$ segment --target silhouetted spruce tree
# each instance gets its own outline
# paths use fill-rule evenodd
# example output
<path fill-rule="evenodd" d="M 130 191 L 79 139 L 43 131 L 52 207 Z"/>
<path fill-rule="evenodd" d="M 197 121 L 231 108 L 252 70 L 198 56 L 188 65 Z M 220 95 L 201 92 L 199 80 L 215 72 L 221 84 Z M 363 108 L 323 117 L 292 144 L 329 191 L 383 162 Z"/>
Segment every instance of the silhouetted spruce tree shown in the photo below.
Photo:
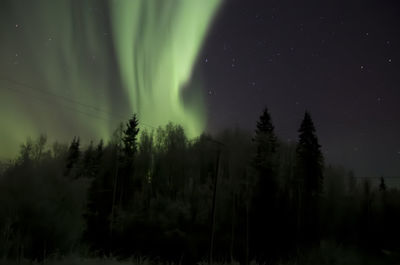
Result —
<path fill-rule="evenodd" d="M 277 145 L 277 138 L 274 132 L 274 126 L 272 125 L 272 121 L 269 113 L 267 108 L 265 108 L 257 123 L 256 128 L 254 140 L 256 144 L 257 148 L 256 155 L 254 160 L 254 164 L 256 169 L 264 171 L 269 170 L 272 174 L 273 166 L 273 161 L 272 154 L 276 153 Z"/>
<path fill-rule="evenodd" d="M 276 208 L 277 188 L 276 169 L 276 162 L 277 140 L 272 123 L 270 115 L 267 108 L 265 108 L 257 123 L 254 140 L 256 147 L 256 153 L 253 162 L 253 166 L 256 172 L 257 182 L 252 201 L 250 216 L 250 249 L 254 251 L 254 255 L 260 258 L 263 255 L 267 255 L 266 250 L 273 252 L 272 248 L 276 237 Z"/>
<path fill-rule="evenodd" d="M 304 240 L 312 243 L 318 240 L 319 234 L 319 198 L 323 190 L 323 157 L 318 140 L 313 122 L 309 113 L 306 111 L 299 130 L 299 139 L 296 151 L 297 157 L 297 187 L 299 208 L 298 211 L 299 218 L 298 229 L 302 230 L 299 235 Z"/>
<path fill-rule="evenodd" d="M 139 125 L 138 119 L 137 118 L 135 113 L 133 116 L 128 122 L 124 131 L 123 140 L 123 146 L 124 144 L 123 150 L 126 162 L 127 161 L 132 162 L 135 154 L 137 150 L 137 138 L 139 131 L 138 125 Z"/>
<path fill-rule="evenodd" d="M 133 191 L 134 187 L 133 171 L 135 170 L 133 168 L 134 158 L 137 151 L 137 139 L 139 131 L 139 122 L 135 113 L 132 118 L 128 122 L 124 131 L 122 140 L 123 144 L 123 159 L 121 171 L 119 201 L 120 206 L 121 206 L 127 203 L 131 197 L 129 193 Z"/>
<path fill-rule="evenodd" d="M 70 145 L 68 150 L 65 173 L 65 177 L 66 176 L 70 175 L 71 171 L 77 163 L 79 161 L 80 155 L 80 141 L 79 137 L 74 137 L 73 140 Z"/>

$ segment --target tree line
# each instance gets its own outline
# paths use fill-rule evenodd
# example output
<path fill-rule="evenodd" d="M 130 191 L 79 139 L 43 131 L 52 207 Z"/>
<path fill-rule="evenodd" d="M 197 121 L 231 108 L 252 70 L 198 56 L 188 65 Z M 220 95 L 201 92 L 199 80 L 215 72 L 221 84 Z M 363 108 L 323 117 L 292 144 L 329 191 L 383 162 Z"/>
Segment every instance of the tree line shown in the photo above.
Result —
<path fill-rule="evenodd" d="M 271 262 L 293 256 L 302 251 L 319 245 L 322 240 L 332 240 L 341 244 L 356 245 L 369 251 L 391 250 L 399 248 L 400 194 L 397 189 L 387 187 L 382 177 L 380 186 L 373 186 L 368 180 L 358 181 L 351 171 L 336 166 L 326 165 L 310 113 L 306 112 L 298 130 L 298 142 L 291 143 L 280 140 L 276 134 L 269 111 L 265 109 L 259 118 L 253 134 L 237 129 L 226 130 L 214 136 L 203 134 L 195 139 L 188 139 L 182 127 L 171 123 L 153 130 L 139 130 L 140 122 L 135 115 L 124 125 L 119 125 L 107 145 L 102 140 L 83 147 L 76 136 L 69 145 L 57 143 L 48 144 L 45 135 L 22 144 L 18 157 L 0 171 L 0 257 L 44 259 L 50 256 L 78 252 L 83 255 L 146 256 L 157 259 L 188 263 L 194 263 L 200 260 L 237 260 L 246 264 L 252 259 Z"/>

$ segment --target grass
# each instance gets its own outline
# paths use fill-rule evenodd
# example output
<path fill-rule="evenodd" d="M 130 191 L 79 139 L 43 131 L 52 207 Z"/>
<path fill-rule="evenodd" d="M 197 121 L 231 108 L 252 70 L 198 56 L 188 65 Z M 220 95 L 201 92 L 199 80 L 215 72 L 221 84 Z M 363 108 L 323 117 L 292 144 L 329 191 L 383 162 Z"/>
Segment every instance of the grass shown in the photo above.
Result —
<path fill-rule="evenodd" d="M 272 264 L 258 263 L 253 261 L 248 265 L 400 265 L 400 255 L 390 251 L 384 250 L 379 253 L 372 254 L 363 252 L 355 248 L 345 247 L 339 246 L 333 243 L 324 241 L 319 248 L 317 248 L 307 251 L 288 261 Z M 44 264 L 49 265 L 162 265 L 173 265 L 173 263 L 162 263 L 158 261 L 147 258 L 133 258 L 125 260 L 120 260 L 114 257 L 105 257 L 85 258 L 74 255 L 63 257 L 54 257 L 41 262 L 34 262 L 26 260 L 19 261 L 0 260 L 0 264 L 9 265 L 40 265 Z M 228 262 L 220 262 L 213 265 L 241 265 L 237 262 L 227 263 Z M 199 262 L 198 265 L 208 265 L 208 262 Z"/>
<path fill-rule="evenodd" d="M 133 258 L 125 260 L 121 260 L 116 258 L 105 257 L 103 258 L 99 257 L 95 258 L 87 258 L 71 255 L 70 256 L 50 258 L 44 261 L 32 261 L 24 259 L 20 261 L 14 260 L 0 260 L 0 265 L 61 265 L 156 265 L 161 264 L 146 258 Z"/>

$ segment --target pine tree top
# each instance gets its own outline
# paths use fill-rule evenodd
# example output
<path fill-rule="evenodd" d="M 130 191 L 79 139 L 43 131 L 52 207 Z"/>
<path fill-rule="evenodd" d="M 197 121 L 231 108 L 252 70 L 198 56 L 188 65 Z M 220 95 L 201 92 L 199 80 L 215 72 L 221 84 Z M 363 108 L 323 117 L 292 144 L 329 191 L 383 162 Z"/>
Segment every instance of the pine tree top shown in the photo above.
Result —
<path fill-rule="evenodd" d="M 300 127 L 298 131 L 301 133 L 303 132 L 307 132 L 314 133 L 316 131 L 315 128 L 314 124 L 312 120 L 311 116 L 308 111 L 306 111 L 302 122 Z"/>
<path fill-rule="evenodd" d="M 298 131 L 299 133 L 299 148 L 304 145 L 314 146 L 317 149 L 321 148 L 320 147 L 317 136 L 316 135 L 316 130 L 310 114 L 306 110 L 304 117 L 304 118 Z"/>
<path fill-rule="evenodd" d="M 272 123 L 271 117 L 269 113 L 267 108 L 265 108 L 262 114 L 257 122 L 254 140 L 257 144 L 257 159 L 261 159 L 260 157 L 268 156 L 268 154 L 275 153 L 277 146 L 277 138 L 274 132 L 274 127 Z"/>
<path fill-rule="evenodd" d="M 316 134 L 316 130 L 310 114 L 306 111 L 302 122 L 299 131 L 298 129 L 299 135 L 299 139 L 297 147 L 297 151 L 296 151 L 298 155 L 303 156 L 308 153 L 308 156 L 318 157 L 319 163 L 322 164 L 323 158 L 321 150 L 320 151 L 321 146 L 319 143 L 318 138 Z"/>
<path fill-rule="evenodd" d="M 262 115 L 260 117 L 258 122 L 257 120 L 257 125 L 256 134 L 267 133 L 273 133 L 274 129 L 274 127 L 272 124 L 271 116 L 270 115 L 267 108 L 265 108 Z"/>
<path fill-rule="evenodd" d="M 128 121 L 126 129 L 124 132 L 123 140 L 124 144 L 124 151 L 127 156 L 130 157 L 134 155 L 136 151 L 137 147 L 137 136 L 139 132 L 139 123 L 136 114 L 134 114 L 132 118 Z"/>

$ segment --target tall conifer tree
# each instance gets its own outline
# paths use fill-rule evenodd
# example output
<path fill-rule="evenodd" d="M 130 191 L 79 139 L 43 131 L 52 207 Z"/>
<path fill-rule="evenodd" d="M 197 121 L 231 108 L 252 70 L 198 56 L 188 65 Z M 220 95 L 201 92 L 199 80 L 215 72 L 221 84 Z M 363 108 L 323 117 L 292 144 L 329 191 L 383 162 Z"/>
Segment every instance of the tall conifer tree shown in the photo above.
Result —
<path fill-rule="evenodd" d="M 275 226 L 277 192 L 278 188 L 276 176 L 276 164 L 277 138 L 274 132 L 274 127 L 269 113 L 267 108 L 265 108 L 257 123 L 255 133 L 253 140 L 256 146 L 256 152 L 253 163 L 257 179 L 257 184 L 253 195 L 250 213 L 250 249 L 254 251 L 253 255 L 261 257 L 274 253 L 273 246 L 276 236 L 276 231 L 272 231 Z M 266 252 L 271 250 L 271 253 Z"/>
<path fill-rule="evenodd" d="M 306 111 L 299 130 L 299 139 L 296 151 L 297 166 L 297 183 L 296 187 L 298 206 L 298 239 L 312 244 L 318 241 L 319 237 L 319 199 L 323 189 L 323 157 L 316 133 L 315 127 L 310 114 Z"/>

